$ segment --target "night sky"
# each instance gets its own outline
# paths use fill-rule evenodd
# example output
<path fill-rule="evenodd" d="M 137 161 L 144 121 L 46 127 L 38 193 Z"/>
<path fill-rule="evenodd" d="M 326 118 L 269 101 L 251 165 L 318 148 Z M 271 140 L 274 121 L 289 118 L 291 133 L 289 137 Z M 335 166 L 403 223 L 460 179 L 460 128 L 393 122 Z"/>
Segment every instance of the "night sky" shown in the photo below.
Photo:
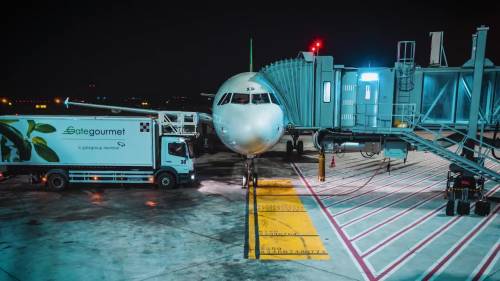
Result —
<path fill-rule="evenodd" d="M 144 1 L 111 3 L 82 1 L 73 1 L 63 4 L 54 2 L 39 4 L 26 3 L 2 7 L 2 38 L 1 55 L 4 68 L 0 86 L 0 96 L 18 97 L 23 96 L 43 97 L 48 96 L 139 96 L 161 99 L 176 95 L 198 96 L 200 92 L 215 93 L 222 82 L 234 74 L 248 70 L 248 39 L 253 36 L 255 70 L 279 59 L 296 57 L 299 51 L 307 49 L 312 40 L 319 38 L 323 40 L 324 46 L 320 53 L 333 56 L 336 64 L 351 66 L 392 66 L 395 61 L 397 40 L 416 40 L 417 63 L 427 67 L 430 45 L 429 31 L 445 31 L 445 48 L 450 66 L 462 65 L 470 56 L 471 36 L 477 26 L 484 24 L 489 26 L 487 57 L 500 65 L 500 5 L 477 1 L 465 4 L 437 1 L 428 2 L 416 1 L 398 1 L 382 4 L 378 1 L 348 1 L 350 6 L 336 6 L 310 1 L 297 5 L 289 1 L 272 7 L 248 1 L 229 2 L 225 5 L 198 7 L 195 1 L 189 1 L 189 7 L 172 7 L 172 1 L 164 1 L 159 4 L 148 4 Z M 88 89 L 93 82 L 96 89 Z M 247 5 L 243 9 L 237 5 Z"/>

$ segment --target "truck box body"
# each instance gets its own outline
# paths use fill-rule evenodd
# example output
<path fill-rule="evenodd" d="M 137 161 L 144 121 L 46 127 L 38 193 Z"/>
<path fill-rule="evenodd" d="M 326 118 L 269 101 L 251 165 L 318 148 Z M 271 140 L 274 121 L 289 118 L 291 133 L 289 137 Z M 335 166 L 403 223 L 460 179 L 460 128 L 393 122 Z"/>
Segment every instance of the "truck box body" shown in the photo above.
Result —
<path fill-rule="evenodd" d="M 0 140 L 1 160 L 0 165 L 33 165 L 68 166 L 117 167 L 125 166 L 130 167 L 145 167 L 154 168 L 155 164 L 156 134 L 156 127 L 153 119 L 145 117 L 108 117 L 74 116 L 0 116 Z"/>

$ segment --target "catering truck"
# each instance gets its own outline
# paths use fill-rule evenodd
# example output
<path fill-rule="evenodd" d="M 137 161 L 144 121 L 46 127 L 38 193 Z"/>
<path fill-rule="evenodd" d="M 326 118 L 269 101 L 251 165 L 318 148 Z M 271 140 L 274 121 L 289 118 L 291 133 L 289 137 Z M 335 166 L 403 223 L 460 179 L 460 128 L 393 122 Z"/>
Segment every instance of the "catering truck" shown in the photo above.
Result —
<path fill-rule="evenodd" d="M 195 175 L 191 150 L 188 144 L 188 139 L 181 134 L 172 133 L 172 128 L 177 132 L 170 121 L 169 127 L 162 126 L 162 120 L 154 117 L 105 117 L 83 116 L 29 116 L 0 116 L 0 142 L 1 160 L 0 164 L 7 174 L 30 174 L 34 180 L 44 182 L 50 190 L 63 190 L 71 183 L 144 183 L 155 184 L 162 188 L 171 188 L 177 185 L 194 181 Z"/>

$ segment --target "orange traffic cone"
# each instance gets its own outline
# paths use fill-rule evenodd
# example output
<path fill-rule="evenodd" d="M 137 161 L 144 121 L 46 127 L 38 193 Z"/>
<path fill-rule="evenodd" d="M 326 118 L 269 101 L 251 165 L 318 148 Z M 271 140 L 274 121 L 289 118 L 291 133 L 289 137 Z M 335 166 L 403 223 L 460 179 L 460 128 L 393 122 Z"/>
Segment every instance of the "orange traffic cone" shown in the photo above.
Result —
<path fill-rule="evenodd" d="M 330 164 L 330 168 L 332 168 L 336 166 L 334 157 L 332 154 L 332 159 Z"/>

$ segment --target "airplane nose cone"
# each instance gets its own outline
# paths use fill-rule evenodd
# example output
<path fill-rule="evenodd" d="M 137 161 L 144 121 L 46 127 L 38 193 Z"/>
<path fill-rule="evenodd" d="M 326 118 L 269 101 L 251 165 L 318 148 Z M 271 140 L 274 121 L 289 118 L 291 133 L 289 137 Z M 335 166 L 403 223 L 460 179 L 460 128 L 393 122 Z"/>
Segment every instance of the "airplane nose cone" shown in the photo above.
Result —
<path fill-rule="evenodd" d="M 240 112 L 238 118 L 225 118 L 231 122 L 225 122 L 221 129 L 223 135 L 225 135 L 224 139 L 228 141 L 227 145 L 239 153 L 246 155 L 253 155 L 262 153 L 271 148 L 278 141 L 282 134 L 283 130 L 283 114 L 278 106 L 271 106 L 242 112 Z"/>

